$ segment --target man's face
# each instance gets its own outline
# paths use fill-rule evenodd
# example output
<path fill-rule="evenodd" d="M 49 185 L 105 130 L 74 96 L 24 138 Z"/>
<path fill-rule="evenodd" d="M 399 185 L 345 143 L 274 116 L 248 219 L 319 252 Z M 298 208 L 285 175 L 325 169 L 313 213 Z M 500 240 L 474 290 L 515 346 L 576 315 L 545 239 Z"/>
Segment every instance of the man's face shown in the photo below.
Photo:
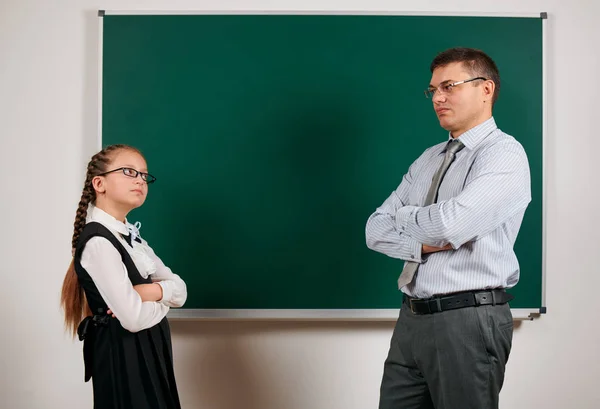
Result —
<path fill-rule="evenodd" d="M 433 90 L 439 87 L 432 99 L 435 111 L 441 127 L 450 132 L 456 137 L 487 119 L 491 114 L 491 95 L 493 95 L 493 82 L 480 80 L 449 87 L 443 86 L 456 82 L 470 79 L 477 76 L 466 70 L 461 62 L 450 64 L 436 68 L 433 72 L 429 88 Z"/>

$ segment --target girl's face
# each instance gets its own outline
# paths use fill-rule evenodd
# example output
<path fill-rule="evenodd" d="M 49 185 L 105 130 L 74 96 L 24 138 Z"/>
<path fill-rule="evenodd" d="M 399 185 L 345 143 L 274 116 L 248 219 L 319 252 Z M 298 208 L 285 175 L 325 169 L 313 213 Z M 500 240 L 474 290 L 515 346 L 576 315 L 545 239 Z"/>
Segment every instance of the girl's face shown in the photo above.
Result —
<path fill-rule="evenodd" d="M 139 207 L 144 203 L 148 192 L 148 185 L 145 179 L 151 180 L 152 176 L 147 176 L 148 171 L 146 162 L 140 154 L 134 151 L 128 150 L 119 150 L 114 156 L 109 167 L 103 175 L 95 177 L 93 181 L 96 192 L 97 198 L 102 197 L 103 202 L 113 208 L 122 210 L 126 212 Z"/>

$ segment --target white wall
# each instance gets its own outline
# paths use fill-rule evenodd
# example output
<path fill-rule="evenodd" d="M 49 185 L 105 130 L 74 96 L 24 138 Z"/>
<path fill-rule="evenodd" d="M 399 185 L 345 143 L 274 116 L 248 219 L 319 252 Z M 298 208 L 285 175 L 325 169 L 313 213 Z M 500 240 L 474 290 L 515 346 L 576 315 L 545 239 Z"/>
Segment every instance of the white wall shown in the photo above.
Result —
<path fill-rule="evenodd" d="M 0 0 L 0 206 L 2 221 L 0 324 L 2 334 L 0 407 L 15 409 L 60 408 L 91 408 L 91 387 L 83 382 L 81 343 L 71 341 L 63 332 L 58 306 L 60 285 L 70 257 L 70 242 L 74 212 L 79 198 L 85 164 L 95 148 L 97 98 L 96 81 L 97 9 L 141 9 L 142 1 L 39 0 Z M 517 328 L 502 397 L 502 408 L 600 408 L 597 386 L 600 372 L 600 333 L 595 315 L 600 302 L 599 234 L 597 166 L 599 152 L 597 120 L 599 115 L 599 4 L 597 0 L 455 0 L 407 1 L 399 0 L 177 1 L 158 0 L 143 2 L 143 9 L 246 10 L 345 10 L 549 12 L 549 95 L 547 243 L 547 315 L 534 322 L 525 322 Z M 226 409 L 360 409 L 376 407 L 383 360 L 386 354 L 393 323 L 345 323 L 173 322 L 176 373 L 185 408 Z"/>

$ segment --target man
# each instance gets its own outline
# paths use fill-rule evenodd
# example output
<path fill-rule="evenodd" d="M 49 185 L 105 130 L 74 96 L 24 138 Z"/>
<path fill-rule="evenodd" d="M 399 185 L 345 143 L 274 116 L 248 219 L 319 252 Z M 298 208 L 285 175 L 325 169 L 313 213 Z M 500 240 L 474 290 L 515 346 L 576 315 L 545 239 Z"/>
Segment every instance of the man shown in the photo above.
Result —
<path fill-rule="evenodd" d="M 369 249 L 406 261 L 398 282 L 404 299 L 385 363 L 380 393 L 380 409 L 498 409 L 498 398 L 504 379 L 505 366 L 512 346 L 513 321 L 508 302 L 512 297 L 504 290 L 515 286 L 519 277 L 519 265 L 513 248 L 526 208 L 531 200 L 529 167 L 526 155 L 520 143 L 497 127 L 491 112 L 500 88 L 499 72 L 494 61 L 479 49 L 453 48 L 438 54 L 431 64 L 432 79 L 426 94 L 431 99 L 441 127 L 449 132 L 449 140 L 429 148 L 409 167 L 399 186 L 369 218 L 366 225 L 366 239 Z"/>

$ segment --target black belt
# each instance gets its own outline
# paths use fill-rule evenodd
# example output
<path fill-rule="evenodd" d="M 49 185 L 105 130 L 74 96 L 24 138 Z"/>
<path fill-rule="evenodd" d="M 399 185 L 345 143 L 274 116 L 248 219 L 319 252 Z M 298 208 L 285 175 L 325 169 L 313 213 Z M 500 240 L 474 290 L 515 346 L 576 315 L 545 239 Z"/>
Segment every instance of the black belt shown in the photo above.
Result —
<path fill-rule="evenodd" d="M 403 303 L 407 305 L 413 314 L 427 314 L 468 307 L 473 307 L 483 305 L 497 305 L 504 304 L 512 300 L 514 297 L 503 290 L 478 290 L 444 295 L 425 299 L 419 299 L 410 297 L 405 294 Z"/>
<path fill-rule="evenodd" d="M 108 315 L 94 315 L 85 317 L 79 325 L 77 330 L 78 336 L 80 341 L 83 341 L 86 337 L 88 335 L 92 332 L 92 327 L 102 326 L 107 326 L 110 316 Z"/>

